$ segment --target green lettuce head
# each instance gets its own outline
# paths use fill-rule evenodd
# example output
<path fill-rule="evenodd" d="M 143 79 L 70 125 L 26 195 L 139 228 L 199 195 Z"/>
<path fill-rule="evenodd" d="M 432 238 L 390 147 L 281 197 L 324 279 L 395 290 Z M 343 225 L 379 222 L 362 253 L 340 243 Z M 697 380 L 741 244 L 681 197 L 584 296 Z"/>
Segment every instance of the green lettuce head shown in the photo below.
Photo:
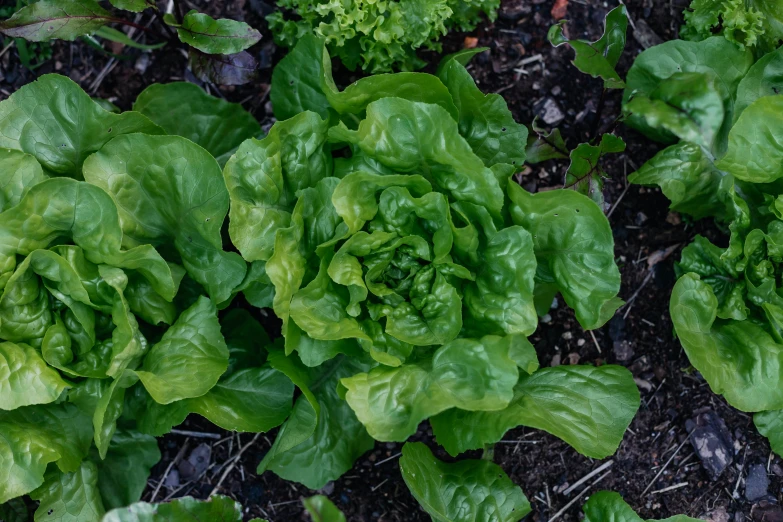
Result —
<path fill-rule="evenodd" d="M 431 417 L 437 436 L 454 454 L 498 440 L 508 428 L 525 423 L 553 431 L 590 455 L 611 454 L 638 405 L 638 393 L 627 371 L 611 366 L 539 373 L 536 352 L 526 338 L 536 330 L 538 313 L 545 314 L 559 292 L 586 328 L 603 326 L 621 303 L 610 228 L 600 209 L 583 195 L 563 190 L 531 195 L 510 179 L 523 165 L 526 128 L 515 122 L 501 96 L 481 94 L 463 65 L 479 50 L 446 57 L 436 75 L 405 73 L 367 77 L 340 91 L 333 82 L 323 41 L 306 36 L 273 72 L 273 104 L 279 120 L 263 140 L 246 140 L 224 167 L 231 203 L 229 232 L 236 247 L 270 286 L 267 303 L 283 321 L 284 349 L 271 364 L 286 371 L 304 392 L 261 467 L 315 489 L 343 474 L 374 439 L 400 442 L 415 433 L 420 422 Z M 563 425 L 549 402 L 540 422 L 519 412 L 533 410 L 522 405 L 553 377 L 562 388 L 593 388 L 580 393 L 582 403 L 612 418 L 597 445 Z M 450 422 L 454 416 L 489 415 L 488 431 L 473 431 L 478 422 Z M 329 465 L 313 468 L 313 454 L 324 455 L 332 455 Z M 597 404 L 616 393 L 611 406 Z"/>

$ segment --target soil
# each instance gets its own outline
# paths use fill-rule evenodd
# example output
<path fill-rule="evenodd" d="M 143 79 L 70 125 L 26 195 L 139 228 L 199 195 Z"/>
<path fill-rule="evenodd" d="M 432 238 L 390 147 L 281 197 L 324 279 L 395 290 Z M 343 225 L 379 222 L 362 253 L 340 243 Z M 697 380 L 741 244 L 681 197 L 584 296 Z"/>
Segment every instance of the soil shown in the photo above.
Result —
<path fill-rule="evenodd" d="M 766 520 L 745 497 L 744 482 L 750 468 L 761 463 L 770 477 L 768 502 L 782 502 L 783 462 L 771 454 L 768 442 L 755 431 L 751 417 L 734 409 L 714 393 L 690 364 L 674 335 L 667 309 L 678 251 L 699 232 L 720 243 L 722 234 L 707 221 L 695 223 L 668 211 L 668 201 L 656 190 L 627 185 L 625 177 L 658 151 L 659 146 L 619 124 L 616 132 L 626 140 L 627 152 L 605 159 L 606 195 L 623 281 L 621 296 L 628 302 L 607 325 L 591 334 L 582 330 L 567 307 L 557 307 L 532 337 L 542 365 L 622 363 L 633 372 L 642 395 L 642 406 L 615 456 L 601 462 L 581 456 L 563 442 L 541 431 L 513 429 L 495 449 L 494 459 L 527 494 L 534 510 L 527 520 L 539 522 L 550 520 L 568 504 L 558 519 L 564 522 L 582 519 L 580 507 L 589 492 L 604 489 L 618 491 L 643 518 L 665 518 L 681 513 L 718 522 Z M 497 22 L 484 22 L 471 34 L 449 34 L 444 43 L 444 52 L 454 52 L 473 39 L 492 50 L 477 57 L 469 68 L 484 92 L 501 92 L 518 121 L 531 122 L 547 99 L 555 101 L 565 117 L 558 126 L 571 147 L 592 137 L 598 129 L 614 129 L 622 92 L 609 91 L 599 115 L 602 82 L 579 73 L 571 64 L 572 51 L 565 46 L 554 48 L 546 41 L 554 0 L 504 0 Z M 131 49 L 116 49 L 123 58 L 114 60 L 83 43 L 56 42 L 52 59 L 32 73 L 21 67 L 13 49 L 0 59 L 0 91 L 2 99 L 43 72 L 58 72 L 71 77 L 90 93 L 128 109 L 139 92 L 150 83 L 194 79 L 186 69 L 186 58 L 173 45 L 147 55 Z M 353 469 L 323 490 L 352 521 L 429 521 L 402 481 L 397 461 L 402 444 L 377 442 L 375 449 L 358 460 Z M 298 500 L 316 493 L 267 473 L 257 476 L 254 470 L 275 437 L 273 432 L 255 438 L 223 482 L 219 492 L 232 496 L 246 507 L 246 520 L 258 515 L 271 521 L 308 520 Z M 188 495 L 204 498 L 210 494 L 233 454 L 253 440 L 253 435 L 227 433 L 194 416 L 179 429 L 218 435 L 219 440 L 173 433 L 159 440 L 163 458 L 154 469 L 143 498 L 149 501 L 173 460 L 203 443 L 210 445 L 209 468 L 200 479 L 175 487 L 161 486 L 156 501 Z M 711 480 L 687 438 L 686 422 L 709 410 L 724 420 L 734 452 L 733 463 L 715 480 Z M 241 103 L 265 125 L 272 123 L 268 97 L 271 68 L 284 53 L 267 41 L 252 49 L 261 66 L 258 80 L 243 87 L 205 87 L 214 94 Z M 645 23 L 662 40 L 676 39 L 683 8 L 667 0 L 633 0 L 627 8 L 638 29 Z M 567 10 L 569 37 L 594 40 L 601 36 L 608 3 L 601 0 L 569 0 Z M 193 2 L 204 12 L 243 19 L 260 28 L 269 5 L 259 0 Z M 567 161 L 551 161 L 525 169 L 520 183 L 533 191 L 562 185 Z M 622 77 L 643 47 L 630 26 L 628 44 L 618 69 Z M 604 473 L 595 476 L 566 496 L 562 491 L 611 459 L 609 473 L 588 491 L 582 491 Z M 435 444 L 426 421 L 413 439 Z M 347 84 L 354 76 L 338 69 L 338 79 Z M 422 57 L 434 65 L 439 57 L 429 52 Z M 450 460 L 440 449 L 437 456 Z"/>

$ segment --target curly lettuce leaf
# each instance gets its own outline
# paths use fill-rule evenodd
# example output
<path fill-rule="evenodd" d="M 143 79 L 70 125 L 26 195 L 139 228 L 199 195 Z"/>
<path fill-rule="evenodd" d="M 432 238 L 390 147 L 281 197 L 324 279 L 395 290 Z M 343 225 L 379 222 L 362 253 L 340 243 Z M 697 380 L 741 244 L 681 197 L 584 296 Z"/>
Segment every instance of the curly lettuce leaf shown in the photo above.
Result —
<path fill-rule="evenodd" d="M 58 522 L 99 522 L 105 512 L 104 506 L 98 488 L 99 475 L 96 465 L 90 461 L 83 461 L 78 470 L 68 473 L 64 473 L 57 469 L 47 470 L 44 483 L 41 487 L 30 493 L 31 498 L 40 502 L 35 514 L 35 520 L 50 520 Z"/>
<path fill-rule="evenodd" d="M 60 376 L 58 372 L 49 367 L 38 352 L 28 345 L 9 342 L 2 342 L 0 346 L 0 403 L 0 410 L 14 410 L 20 407 L 37 404 L 47 404 L 55 401 L 68 385 Z"/>
<path fill-rule="evenodd" d="M 0 170 L 3 174 L 0 183 L 0 212 L 17 205 L 25 194 L 34 186 L 48 178 L 44 173 L 42 167 L 33 156 L 20 151 L 8 149 L 0 149 Z"/>
<path fill-rule="evenodd" d="M 201 522 L 207 520 L 215 522 L 242 522 L 242 507 L 231 498 L 219 495 L 211 497 L 206 501 L 198 500 L 191 497 L 182 497 L 169 502 L 154 504 L 143 502 L 134 503 L 127 507 L 114 509 L 106 514 L 101 522 L 165 522 L 173 520 L 180 522 Z"/>

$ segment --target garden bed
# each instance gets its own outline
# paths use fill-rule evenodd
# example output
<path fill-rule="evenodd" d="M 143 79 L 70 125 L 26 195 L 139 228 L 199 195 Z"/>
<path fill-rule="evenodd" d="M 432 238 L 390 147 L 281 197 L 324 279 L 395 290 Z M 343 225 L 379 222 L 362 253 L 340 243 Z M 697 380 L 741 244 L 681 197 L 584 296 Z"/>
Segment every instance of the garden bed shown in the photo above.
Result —
<path fill-rule="evenodd" d="M 543 321 L 531 339 L 537 349 L 541 365 L 614 363 L 630 368 L 642 393 L 642 406 L 616 455 L 601 462 L 580 455 L 565 443 L 540 431 L 513 429 L 495 449 L 494 459 L 526 493 L 534 509 L 528 521 L 577 520 L 586 492 L 607 489 L 619 492 L 644 518 L 664 518 L 681 513 L 718 522 L 749 520 L 771 522 L 783 520 L 781 512 L 765 506 L 767 501 L 781 501 L 783 461 L 771 455 L 768 442 L 756 433 L 751 417 L 727 405 L 692 368 L 674 335 L 668 312 L 669 295 L 675 279 L 673 265 L 681 250 L 698 232 L 720 242 L 720 233 L 706 221 L 695 223 L 668 211 L 668 200 L 656 190 L 627 185 L 624 177 L 657 152 L 658 146 L 620 124 L 617 131 L 627 142 L 627 152 L 606 159 L 606 195 L 623 283 L 620 296 L 628 302 L 606 326 L 591 333 L 583 331 L 566 306 L 551 310 L 552 321 Z M 472 34 L 450 34 L 443 48 L 447 53 L 474 44 L 492 49 L 473 60 L 470 70 L 483 92 L 501 92 L 518 122 L 530 123 L 536 115 L 557 126 L 572 147 L 601 131 L 614 128 L 620 105 L 620 91 L 611 91 L 601 100 L 601 81 L 579 73 L 570 63 L 573 52 L 565 46 L 553 48 L 545 37 L 552 22 L 552 0 L 506 0 L 496 23 L 483 23 Z M 256 466 L 270 446 L 275 432 L 259 435 L 226 433 L 200 418 L 191 417 L 179 430 L 159 440 L 163 459 L 154 469 L 143 499 L 156 501 L 188 495 L 204 499 L 217 487 L 246 506 L 246 520 L 258 515 L 273 522 L 305 519 L 299 499 L 313 493 L 268 473 L 256 476 Z M 20 66 L 13 51 L 0 58 L 2 99 L 44 71 L 68 75 L 89 93 L 129 110 L 138 93 L 151 83 L 193 79 L 186 70 L 186 58 L 177 50 L 165 48 L 147 55 L 131 49 L 114 49 L 126 60 L 108 57 L 81 43 L 55 42 L 52 59 L 32 74 Z M 402 481 L 397 462 L 402 444 L 380 442 L 340 479 L 321 490 L 353 521 L 428 521 Z M 629 27 L 628 45 L 618 68 L 622 76 L 653 33 L 665 41 L 677 37 L 682 9 L 665 0 L 640 0 L 627 6 L 636 27 Z M 258 80 L 242 87 L 211 88 L 209 92 L 240 103 L 266 127 L 273 122 L 268 98 L 272 66 L 284 55 L 266 38 L 252 50 L 262 66 Z M 570 0 L 567 11 L 569 37 L 594 40 L 601 35 L 607 7 L 597 0 Z M 245 20 L 255 27 L 263 27 L 262 16 L 270 7 L 259 0 L 223 1 L 195 2 L 205 12 Z M 729 464 L 714 481 L 692 442 L 705 440 L 705 434 L 720 434 L 733 454 Z M 561 185 L 567 161 L 550 161 L 525 169 L 519 181 L 531 192 Z M 426 421 L 412 440 L 430 441 L 433 437 Z M 280 331 L 272 317 L 258 317 L 273 335 Z M 347 84 L 354 78 L 348 71 L 335 70 L 339 83 Z M 767 497 L 756 486 L 768 476 Z M 692 432 L 693 423 L 713 422 Z M 437 55 L 429 54 L 426 61 L 437 64 Z M 436 456 L 450 460 L 441 449 Z M 588 480 L 572 487 L 599 468 Z"/>

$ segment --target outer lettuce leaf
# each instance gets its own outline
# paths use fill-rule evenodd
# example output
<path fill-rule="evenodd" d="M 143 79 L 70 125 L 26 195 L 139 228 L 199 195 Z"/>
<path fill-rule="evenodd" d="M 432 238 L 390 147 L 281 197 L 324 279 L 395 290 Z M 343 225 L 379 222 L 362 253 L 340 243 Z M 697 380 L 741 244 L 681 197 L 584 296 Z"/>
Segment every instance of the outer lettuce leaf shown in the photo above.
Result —
<path fill-rule="evenodd" d="M 119 430 L 113 435 L 106 457 L 102 460 L 91 458 L 98 465 L 98 487 L 103 504 L 106 509 L 120 508 L 139 501 L 143 492 L 146 487 L 151 468 L 160 460 L 161 456 L 156 439 L 151 436 L 132 431 Z"/>
<path fill-rule="evenodd" d="M 522 425 L 544 430 L 562 439 L 582 454 L 595 458 L 605 458 L 616 451 L 640 404 L 639 392 L 630 373 L 624 368 L 617 366 L 560 366 L 540 370 L 528 376 L 522 376 L 514 389 L 514 397 L 509 406 L 501 411 L 468 412 L 457 409 L 449 410 L 431 419 L 434 433 L 439 443 L 452 455 L 494 443 L 501 439 L 507 430 Z"/>
<path fill-rule="evenodd" d="M 731 405 L 743 411 L 753 412 L 783 408 L 783 345 L 778 343 L 757 323 L 750 321 L 717 320 L 718 301 L 711 287 L 700 279 L 698 275 L 689 272 L 680 278 L 674 288 L 670 304 L 670 311 L 676 332 L 691 362 L 702 374 L 714 392 L 725 396 Z"/>
<path fill-rule="evenodd" d="M 214 301 L 220 303 L 228 299 L 233 289 L 241 283 L 247 270 L 245 264 L 237 253 L 223 251 L 220 231 L 228 209 L 229 199 L 219 167 L 208 152 L 188 140 L 175 136 L 155 137 L 136 134 L 116 138 L 91 157 L 84 165 L 84 175 L 87 180 L 109 192 L 117 203 L 124 235 L 123 242 L 130 245 L 165 245 L 171 241 L 181 257 L 183 265 L 191 277 L 204 286 Z"/>
<path fill-rule="evenodd" d="M 262 132 L 259 123 L 240 105 L 209 95 L 195 84 L 184 82 L 174 82 L 167 84 L 152 84 L 139 95 L 133 105 L 133 110 L 145 115 L 171 135 L 178 135 L 190 140 L 207 150 L 222 167 L 244 140 L 259 136 Z"/>
<path fill-rule="evenodd" d="M 61 75 L 44 75 L 34 82 L 26 85 L 0 104 L 0 147 L 22 151 L 34 156 L 48 172 L 82 179 L 82 165 L 86 158 L 116 136 L 131 133 L 163 134 L 163 130 L 141 114 L 133 112 L 114 114 L 104 110 L 97 104 L 73 81 Z"/>
<path fill-rule="evenodd" d="M 28 345 L 9 342 L 0 343 L 0 399 L 0 410 L 14 410 L 20 407 L 36 404 L 47 404 L 55 401 L 68 385 L 57 372 L 49 368 L 38 352 Z"/>
<path fill-rule="evenodd" d="M 531 512 L 531 506 L 521 489 L 512 482 L 499 466 L 486 460 L 466 460 L 455 463 L 445 463 L 438 461 L 423 443 L 406 443 L 402 451 L 400 466 L 403 479 L 413 495 L 435 522 L 494 520 L 501 522 L 517 522 Z"/>
<path fill-rule="evenodd" d="M 758 99 L 767 96 L 778 94 L 783 90 L 783 47 L 765 55 L 753 64 L 739 84 L 737 91 L 735 103 L 734 121 L 736 121 L 747 107 Z"/>
<path fill-rule="evenodd" d="M 41 501 L 35 513 L 35 521 L 49 520 L 59 522 L 99 522 L 105 511 L 98 488 L 99 475 L 96 465 L 89 461 L 83 461 L 77 471 L 69 473 L 64 473 L 56 469 L 46 472 L 44 484 L 30 494 L 31 498 Z"/>
<path fill-rule="evenodd" d="M 608 321 L 622 302 L 617 296 L 620 285 L 619 270 L 614 262 L 614 243 L 609 224 L 598 207 L 586 197 L 573 191 L 563 190 L 531 194 L 513 182 L 508 187 L 511 204 L 510 212 L 513 222 L 524 227 L 531 233 L 538 263 L 537 281 L 554 284 L 564 297 L 567 304 L 573 308 L 580 323 L 586 329 L 598 328 Z"/>
<path fill-rule="evenodd" d="M 328 498 L 322 495 L 318 495 L 303 500 L 303 505 L 310 515 L 314 522 L 346 522 L 345 516 L 342 513 Z"/>
<path fill-rule="evenodd" d="M 442 346 L 433 354 L 431 362 L 415 364 L 406 364 L 397 368 L 378 366 L 369 372 L 342 379 L 341 383 L 348 390 L 344 397 L 374 439 L 384 441 L 403 441 L 415 433 L 420 422 L 447 409 L 457 407 L 463 410 L 501 410 L 507 406 L 514 396 L 513 388 L 520 376 L 517 367 L 509 352 L 509 345 L 500 341 L 498 337 L 488 337 L 478 341 L 467 339 L 458 339 Z"/>
<path fill-rule="evenodd" d="M 7 412 L 0 412 L 0 503 L 4 503 L 13 498 L 29 493 L 44 483 L 44 475 L 48 464 L 54 463 L 60 471 L 67 473 L 74 472 L 79 469 L 80 463 L 87 454 L 92 438 L 91 424 L 79 409 L 69 404 L 54 404 L 42 406 L 30 406 Z"/>

